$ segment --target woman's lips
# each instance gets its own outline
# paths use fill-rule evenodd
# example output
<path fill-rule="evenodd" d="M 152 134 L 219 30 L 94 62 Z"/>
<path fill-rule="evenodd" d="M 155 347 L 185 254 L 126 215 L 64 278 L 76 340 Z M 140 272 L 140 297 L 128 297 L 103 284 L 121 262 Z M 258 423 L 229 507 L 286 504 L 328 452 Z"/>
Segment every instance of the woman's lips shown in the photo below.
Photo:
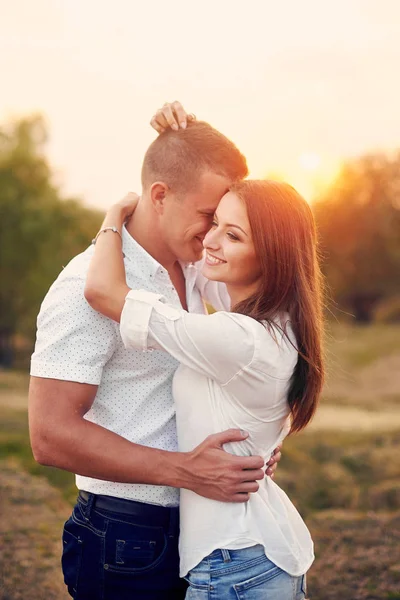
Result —
<path fill-rule="evenodd" d="M 210 265 L 211 266 L 215 266 L 219 265 L 224 264 L 227 262 L 212 255 L 208 252 L 206 252 L 206 264 Z"/>

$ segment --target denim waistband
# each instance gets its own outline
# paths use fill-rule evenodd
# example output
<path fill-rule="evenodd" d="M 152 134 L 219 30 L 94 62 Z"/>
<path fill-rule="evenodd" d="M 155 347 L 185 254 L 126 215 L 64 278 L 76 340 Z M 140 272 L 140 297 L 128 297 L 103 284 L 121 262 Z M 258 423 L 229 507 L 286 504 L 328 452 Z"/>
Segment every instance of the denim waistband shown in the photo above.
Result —
<path fill-rule="evenodd" d="M 89 518 L 92 510 L 97 510 L 109 512 L 118 515 L 124 515 L 149 526 L 160 526 L 165 528 L 174 529 L 179 527 L 179 507 L 166 507 L 148 504 L 115 497 L 95 494 L 80 490 L 77 501 L 81 503 L 85 517 Z"/>
<path fill-rule="evenodd" d="M 216 569 L 220 569 L 223 565 L 227 566 L 230 563 L 239 561 L 241 562 L 250 561 L 253 559 L 266 558 L 264 547 L 259 544 L 258 544 L 242 549 L 216 549 L 209 555 L 203 559 L 200 564 L 196 567 L 196 571 L 207 571 Z"/>

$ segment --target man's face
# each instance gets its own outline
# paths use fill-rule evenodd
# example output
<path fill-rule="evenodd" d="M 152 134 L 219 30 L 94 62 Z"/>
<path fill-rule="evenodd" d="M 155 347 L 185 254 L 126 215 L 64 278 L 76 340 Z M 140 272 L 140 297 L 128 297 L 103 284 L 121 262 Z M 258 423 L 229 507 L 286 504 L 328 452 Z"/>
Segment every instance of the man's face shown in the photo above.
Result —
<path fill-rule="evenodd" d="M 187 262 L 194 262 L 202 258 L 204 237 L 210 229 L 215 211 L 222 197 L 227 191 L 231 183 L 229 179 L 209 171 L 205 171 L 194 186 L 194 190 L 178 197 L 169 192 L 161 222 L 165 236 L 164 238 L 171 252 L 180 260 Z"/>

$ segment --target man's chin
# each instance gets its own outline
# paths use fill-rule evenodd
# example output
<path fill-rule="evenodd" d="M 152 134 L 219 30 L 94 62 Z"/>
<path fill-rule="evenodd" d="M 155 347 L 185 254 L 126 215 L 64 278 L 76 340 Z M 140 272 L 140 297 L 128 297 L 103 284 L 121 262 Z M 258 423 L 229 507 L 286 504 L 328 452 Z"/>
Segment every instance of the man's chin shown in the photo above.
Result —
<path fill-rule="evenodd" d="M 200 261 L 203 259 L 204 249 L 201 244 L 195 243 L 197 244 L 192 244 L 179 247 L 179 253 L 177 250 L 176 255 L 181 262 L 188 263 L 192 263 Z"/>
<path fill-rule="evenodd" d="M 192 247 L 190 254 L 186 260 L 186 262 L 197 262 L 202 260 L 203 258 L 204 249 L 202 247 L 201 249 L 195 248 Z"/>

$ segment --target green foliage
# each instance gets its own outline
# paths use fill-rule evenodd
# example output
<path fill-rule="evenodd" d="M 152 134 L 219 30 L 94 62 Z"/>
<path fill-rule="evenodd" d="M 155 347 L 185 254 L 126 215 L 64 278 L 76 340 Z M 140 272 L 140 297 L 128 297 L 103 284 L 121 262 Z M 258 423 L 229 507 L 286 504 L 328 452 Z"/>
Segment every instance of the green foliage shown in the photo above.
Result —
<path fill-rule="evenodd" d="M 374 306 L 377 301 L 399 292 L 400 280 L 400 152 L 391 157 L 381 154 L 372 155 L 359 158 L 345 165 L 333 186 L 320 199 L 315 205 L 314 209 L 321 240 L 323 266 L 333 298 L 343 307 L 353 312 L 358 320 L 367 321 L 371 319 Z"/>
<path fill-rule="evenodd" d="M 75 199 L 64 200 L 52 182 L 52 173 L 44 154 L 44 147 L 47 137 L 44 121 L 38 115 L 15 122 L 0 130 L 0 277 L 2 284 L 0 290 L 0 333 L 11 335 L 18 331 L 33 338 L 36 318 L 40 303 L 48 288 L 63 266 L 75 255 L 86 247 L 101 221 L 101 214 L 85 207 Z"/>

